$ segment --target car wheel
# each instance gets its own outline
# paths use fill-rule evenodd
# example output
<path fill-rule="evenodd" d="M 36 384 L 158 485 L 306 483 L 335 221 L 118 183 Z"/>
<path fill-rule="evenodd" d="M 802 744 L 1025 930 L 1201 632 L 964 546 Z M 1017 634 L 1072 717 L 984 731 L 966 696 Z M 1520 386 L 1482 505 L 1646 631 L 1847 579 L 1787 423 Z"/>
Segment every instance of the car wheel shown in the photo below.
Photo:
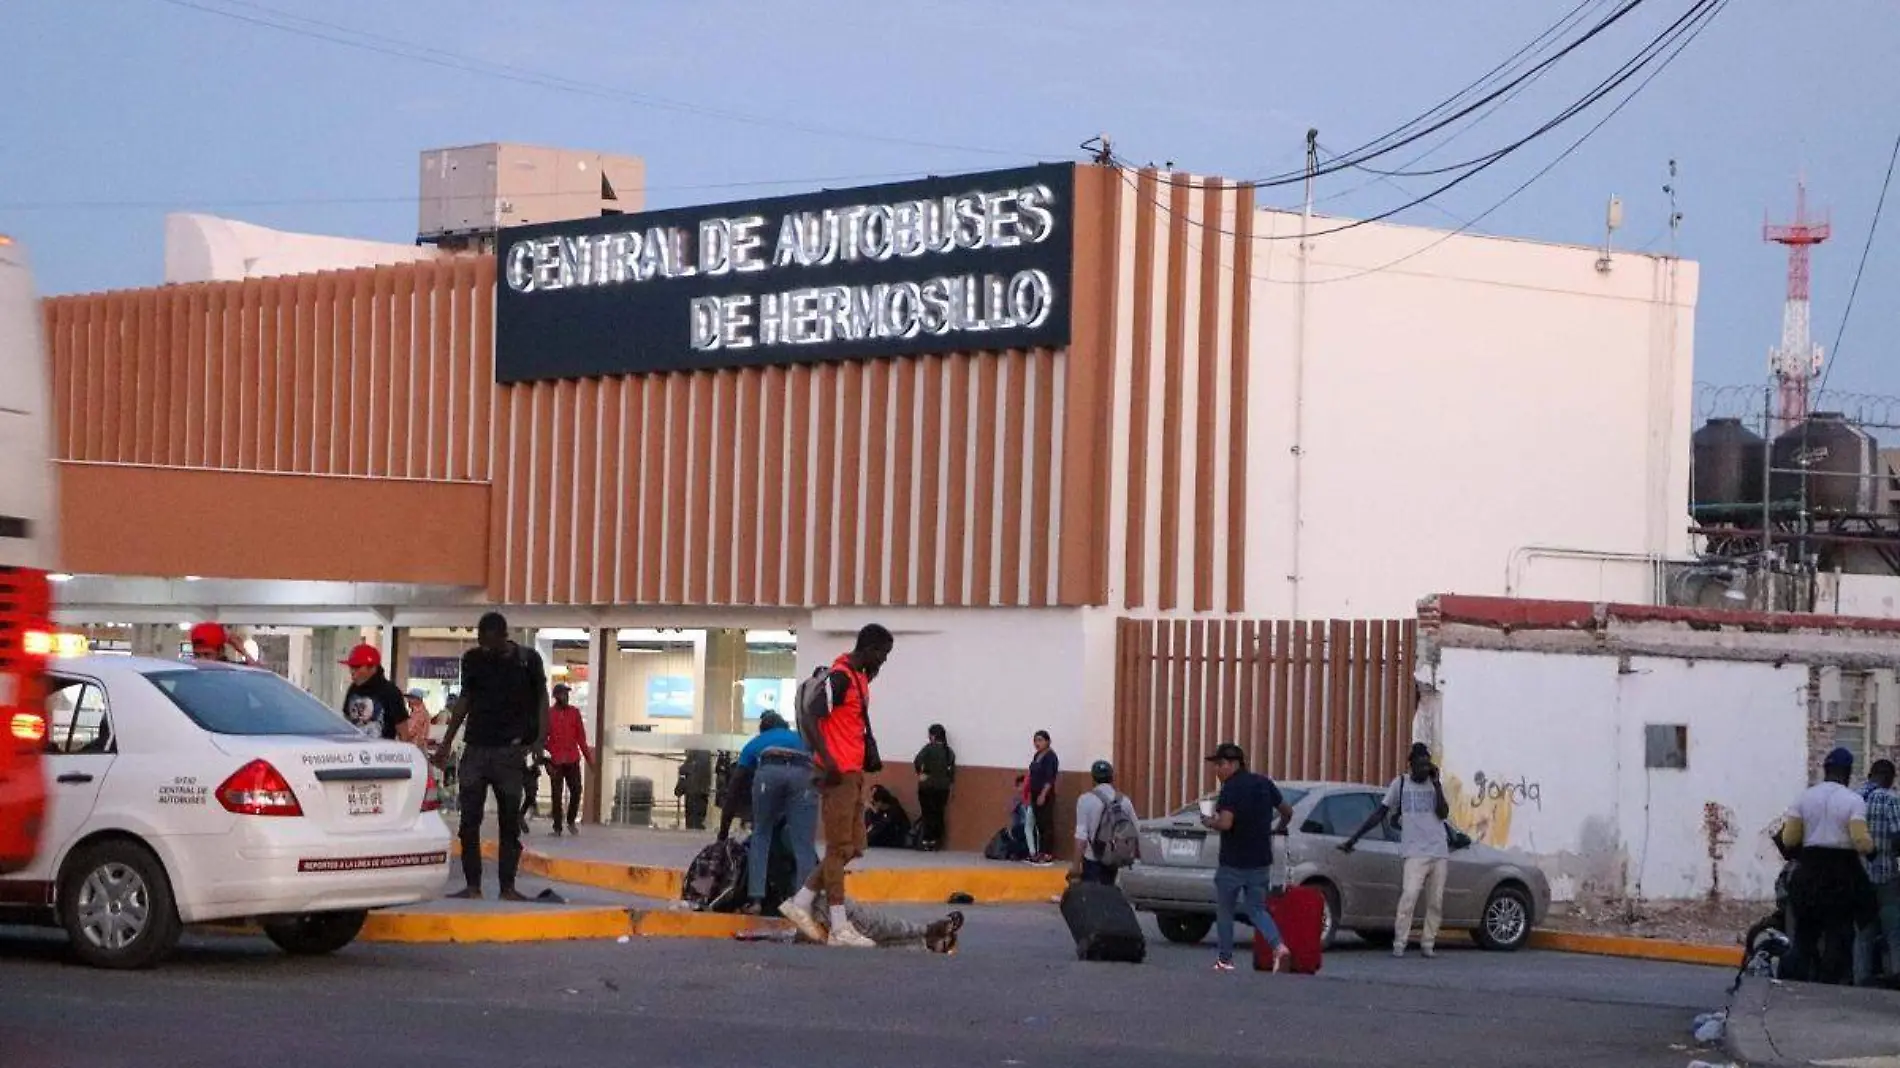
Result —
<path fill-rule="evenodd" d="M 1325 908 L 1322 915 L 1321 946 L 1323 950 L 1330 951 L 1334 946 L 1338 931 L 1341 905 L 1337 888 L 1327 881 L 1313 881 L 1303 885 L 1319 892 L 1322 896 Z"/>
<path fill-rule="evenodd" d="M 1171 942 L 1183 944 L 1196 944 L 1202 941 L 1213 927 L 1213 917 L 1189 913 L 1156 913 L 1156 922 L 1164 938 Z"/>
<path fill-rule="evenodd" d="M 1528 894 L 1518 886 L 1506 884 L 1494 889 L 1486 902 L 1478 927 L 1472 936 L 1485 949 L 1495 951 L 1514 951 L 1527 944 L 1532 928 L 1532 905 Z"/>
<path fill-rule="evenodd" d="M 286 953 L 299 956 L 318 956 L 337 952 L 356 939 L 366 922 L 368 913 L 363 910 L 314 913 L 266 920 L 262 926 L 267 937 Z"/>
<path fill-rule="evenodd" d="M 1396 932 L 1392 930 L 1370 929 L 1355 929 L 1354 933 L 1364 942 L 1371 946 L 1379 948 L 1390 948 L 1396 941 Z"/>
<path fill-rule="evenodd" d="M 141 844 L 130 840 L 107 840 L 83 848 L 69 860 L 63 871 L 59 891 L 59 918 L 80 960 L 96 968 L 137 969 L 155 965 L 175 948 L 182 932 L 168 878 L 158 858 Z"/>

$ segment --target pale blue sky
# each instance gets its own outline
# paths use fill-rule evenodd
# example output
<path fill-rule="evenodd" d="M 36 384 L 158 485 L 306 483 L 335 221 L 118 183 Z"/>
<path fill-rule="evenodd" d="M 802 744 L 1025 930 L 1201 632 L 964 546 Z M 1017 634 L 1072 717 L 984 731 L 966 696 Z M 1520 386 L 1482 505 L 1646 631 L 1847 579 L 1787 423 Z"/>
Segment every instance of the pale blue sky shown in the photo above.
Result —
<path fill-rule="evenodd" d="M 590 95 L 510 82 L 328 43 L 152 0 L 0 0 L 8 44 L 0 78 L 0 229 L 30 241 L 48 293 L 154 284 L 161 279 L 162 216 L 169 207 L 211 211 L 270 226 L 400 241 L 413 239 L 419 150 L 500 139 L 645 156 L 654 207 L 796 191 L 801 185 L 707 188 L 764 179 L 961 171 L 1075 156 L 1077 142 L 1106 130 L 1127 157 L 1239 178 L 1297 167 L 1307 126 L 1338 151 L 1383 133 L 1464 86 L 1569 11 L 1574 0 L 1329 0 L 1321 3 L 960 0 L 956 3 L 696 0 L 461 0 L 254 0 L 301 16 L 624 91 Z M 1730 5 L 1686 55 L 1578 153 L 1479 228 L 1488 232 L 1585 243 L 1599 241 L 1606 197 L 1626 200 L 1621 246 L 1664 248 L 1666 161 L 1680 162 L 1681 253 L 1703 263 L 1696 378 L 1721 383 L 1759 382 L 1778 330 L 1785 259 L 1759 240 L 1764 211 L 1791 212 L 1796 174 L 1806 168 L 1814 204 L 1830 212 L 1837 236 L 1816 255 L 1815 334 L 1831 345 L 1900 119 L 1900 10 L 1885 0 L 1744 0 Z M 1427 163 L 1443 163 L 1488 151 L 1566 105 L 1687 7 L 1689 0 L 1649 0 L 1629 20 Z M 1900 327 L 1900 190 L 1875 244 L 1832 388 L 1900 394 L 1892 341 Z M 1588 115 L 1401 220 L 1438 227 L 1485 210 L 1595 121 Z M 1362 216 L 1410 199 L 1405 190 L 1350 172 L 1322 181 L 1325 209 Z M 811 131 L 812 126 L 963 148 L 933 147 Z M 230 0 L 191 1 L 258 16 Z M 663 98 L 693 107 L 654 106 L 630 98 Z M 1414 195 L 1434 182 L 1404 179 Z"/>

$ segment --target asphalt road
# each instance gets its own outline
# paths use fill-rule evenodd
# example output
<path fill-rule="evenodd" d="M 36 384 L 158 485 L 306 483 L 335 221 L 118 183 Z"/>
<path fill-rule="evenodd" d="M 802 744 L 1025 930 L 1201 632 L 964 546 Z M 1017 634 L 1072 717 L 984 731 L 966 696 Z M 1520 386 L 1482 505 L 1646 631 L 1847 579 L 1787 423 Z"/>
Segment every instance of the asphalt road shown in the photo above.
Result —
<path fill-rule="evenodd" d="M 880 1066 L 903 1068 L 1311 1065 L 1686 1066 L 1692 1016 L 1723 1004 L 1728 975 L 1718 970 L 1533 952 L 1499 955 L 1458 947 L 1429 962 L 1360 948 L 1336 951 L 1317 978 L 1211 972 L 1212 946 L 1178 947 L 1151 937 L 1150 961 L 1140 966 L 1078 963 L 1052 908 L 972 909 L 959 955 L 681 940 L 448 947 L 357 945 L 329 959 L 291 960 L 261 940 L 210 935 L 190 938 L 178 956 L 154 972 L 104 974 L 68 963 L 61 941 L 51 934 L 0 928 L 0 1061 L 7 1068 L 63 1068 L 388 1065 L 523 1068 L 616 1065 L 693 1068 Z"/>

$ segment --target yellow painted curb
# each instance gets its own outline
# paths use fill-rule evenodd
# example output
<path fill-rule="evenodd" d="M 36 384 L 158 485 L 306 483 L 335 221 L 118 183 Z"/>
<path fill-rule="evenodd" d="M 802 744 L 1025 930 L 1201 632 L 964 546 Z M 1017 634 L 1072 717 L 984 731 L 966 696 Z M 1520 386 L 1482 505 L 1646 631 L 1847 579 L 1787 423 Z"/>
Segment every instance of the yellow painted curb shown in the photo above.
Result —
<path fill-rule="evenodd" d="M 742 933 L 753 932 L 759 933 L 791 929 L 787 921 L 731 914 L 678 911 L 647 911 L 634 914 L 635 934 L 642 937 L 678 938 L 730 939 Z"/>
<path fill-rule="evenodd" d="M 977 868 L 870 869 L 847 872 L 847 895 L 864 903 L 903 904 L 944 904 L 952 893 L 965 892 L 981 904 L 1046 903 L 1066 888 L 1066 867 L 1040 868 L 997 866 Z M 680 900 L 686 873 L 674 869 L 551 856 L 523 847 L 522 870 L 542 878 L 635 896 L 667 901 Z M 496 842 L 483 841 L 483 857 L 492 860 L 499 854 Z M 459 847 L 452 846 L 452 852 L 459 856 Z"/>
<path fill-rule="evenodd" d="M 372 913 L 360 937 L 362 941 L 393 943 L 499 943 L 593 939 L 613 939 L 634 934 L 635 923 L 628 910 L 615 907 L 535 911 L 481 912 L 419 912 L 381 911 Z"/>
<path fill-rule="evenodd" d="M 1067 885 L 1065 867 L 1028 869 L 986 868 L 872 869 L 847 873 L 846 890 L 848 897 L 862 902 L 928 904 L 943 904 L 952 893 L 965 892 L 980 904 L 1047 903 L 1051 897 L 1061 894 Z"/>
<path fill-rule="evenodd" d="M 1528 945 L 1534 948 L 1556 951 L 1690 964 L 1740 968 L 1743 958 L 1742 948 L 1633 937 L 1550 931 L 1536 931 L 1531 935 Z"/>

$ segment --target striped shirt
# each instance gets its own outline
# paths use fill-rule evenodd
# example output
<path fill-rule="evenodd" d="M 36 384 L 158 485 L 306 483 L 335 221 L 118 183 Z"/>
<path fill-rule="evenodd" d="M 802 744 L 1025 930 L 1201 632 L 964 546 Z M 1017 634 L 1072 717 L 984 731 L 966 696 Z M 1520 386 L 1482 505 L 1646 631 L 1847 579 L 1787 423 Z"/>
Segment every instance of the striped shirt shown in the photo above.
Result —
<path fill-rule="evenodd" d="M 1884 884 L 1900 878 L 1900 847 L 1896 843 L 1900 833 L 1900 793 L 1875 786 L 1870 782 L 1862 787 L 1861 794 L 1867 805 L 1867 824 L 1875 845 L 1875 851 L 1866 861 L 1869 877 L 1875 884 Z"/>

